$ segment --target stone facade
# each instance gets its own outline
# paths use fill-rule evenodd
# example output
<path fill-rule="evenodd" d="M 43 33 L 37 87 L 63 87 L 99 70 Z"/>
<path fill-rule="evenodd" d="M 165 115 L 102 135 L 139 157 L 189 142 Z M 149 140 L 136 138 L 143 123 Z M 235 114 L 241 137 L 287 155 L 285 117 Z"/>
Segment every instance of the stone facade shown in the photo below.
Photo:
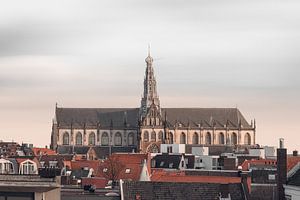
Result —
<path fill-rule="evenodd" d="M 153 60 L 149 53 L 145 60 L 147 65 L 145 70 L 144 89 L 140 107 L 138 108 L 60 108 L 56 107 L 55 119 L 53 121 L 51 141 L 51 146 L 53 150 L 62 145 L 81 146 L 135 146 L 143 152 L 155 152 L 159 151 L 160 144 L 165 143 L 205 145 L 226 145 L 230 146 L 241 145 L 256 145 L 255 140 L 256 128 L 255 121 L 249 124 L 237 108 L 161 108 L 159 97 L 157 91 L 157 84 L 154 73 Z"/>

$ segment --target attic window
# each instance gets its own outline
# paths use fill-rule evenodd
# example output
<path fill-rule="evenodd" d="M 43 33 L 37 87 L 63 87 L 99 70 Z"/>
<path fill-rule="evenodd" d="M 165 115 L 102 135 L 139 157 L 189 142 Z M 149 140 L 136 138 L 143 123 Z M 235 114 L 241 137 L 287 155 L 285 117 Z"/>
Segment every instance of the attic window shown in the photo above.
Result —
<path fill-rule="evenodd" d="M 128 167 L 125 171 L 126 174 L 129 174 L 131 171 L 130 167 L 129 169 Z"/>
<path fill-rule="evenodd" d="M 103 168 L 103 172 L 105 173 L 109 170 L 107 168 Z"/>
<path fill-rule="evenodd" d="M 160 168 L 161 167 L 164 165 L 164 161 L 163 160 L 160 164 Z"/>

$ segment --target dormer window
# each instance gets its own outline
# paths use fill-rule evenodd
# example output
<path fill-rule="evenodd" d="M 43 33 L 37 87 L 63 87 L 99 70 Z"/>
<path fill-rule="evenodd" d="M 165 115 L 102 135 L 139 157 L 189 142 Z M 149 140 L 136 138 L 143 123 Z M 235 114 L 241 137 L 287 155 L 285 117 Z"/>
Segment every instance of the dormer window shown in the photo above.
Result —
<path fill-rule="evenodd" d="M 131 171 L 130 167 L 129 169 L 128 167 L 125 171 L 126 174 L 129 174 Z"/>
<path fill-rule="evenodd" d="M 20 164 L 20 166 L 19 173 L 22 174 L 37 174 L 37 167 L 36 163 L 30 160 L 26 160 L 24 161 Z"/>

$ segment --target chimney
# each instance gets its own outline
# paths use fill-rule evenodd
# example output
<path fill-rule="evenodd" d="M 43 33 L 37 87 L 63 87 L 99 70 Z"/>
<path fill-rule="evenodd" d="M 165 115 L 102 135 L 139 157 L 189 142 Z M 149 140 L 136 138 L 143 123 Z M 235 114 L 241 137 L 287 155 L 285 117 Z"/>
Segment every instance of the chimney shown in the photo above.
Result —
<path fill-rule="evenodd" d="M 296 150 L 293 151 L 293 156 L 298 156 L 298 151 Z"/>
<path fill-rule="evenodd" d="M 279 143 L 279 147 L 277 150 L 277 181 L 278 199 L 280 200 L 284 200 L 285 198 L 283 184 L 286 184 L 287 178 L 287 149 L 284 148 L 284 139 L 282 138 L 280 138 Z"/>

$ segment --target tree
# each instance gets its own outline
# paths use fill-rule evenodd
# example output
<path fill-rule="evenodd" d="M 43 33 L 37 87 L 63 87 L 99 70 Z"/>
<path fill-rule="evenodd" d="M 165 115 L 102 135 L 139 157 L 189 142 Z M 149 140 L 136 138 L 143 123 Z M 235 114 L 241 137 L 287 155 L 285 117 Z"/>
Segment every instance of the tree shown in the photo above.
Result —
<path fill-rule="evenodd" d="M 125 167 L 125 165 L 121 162 L 118 160 L 117 156 L 113 155 L 112 155 L 106 159 L 102 164 L 101 162 L 100 168 L 100 172 L 103 172 L 103 176 L 107 179 L 112 181 L 112 187 L 114 187 L 116 183 L 117 180 L 119 180 L 121 173 L 121 172 Z"/>

